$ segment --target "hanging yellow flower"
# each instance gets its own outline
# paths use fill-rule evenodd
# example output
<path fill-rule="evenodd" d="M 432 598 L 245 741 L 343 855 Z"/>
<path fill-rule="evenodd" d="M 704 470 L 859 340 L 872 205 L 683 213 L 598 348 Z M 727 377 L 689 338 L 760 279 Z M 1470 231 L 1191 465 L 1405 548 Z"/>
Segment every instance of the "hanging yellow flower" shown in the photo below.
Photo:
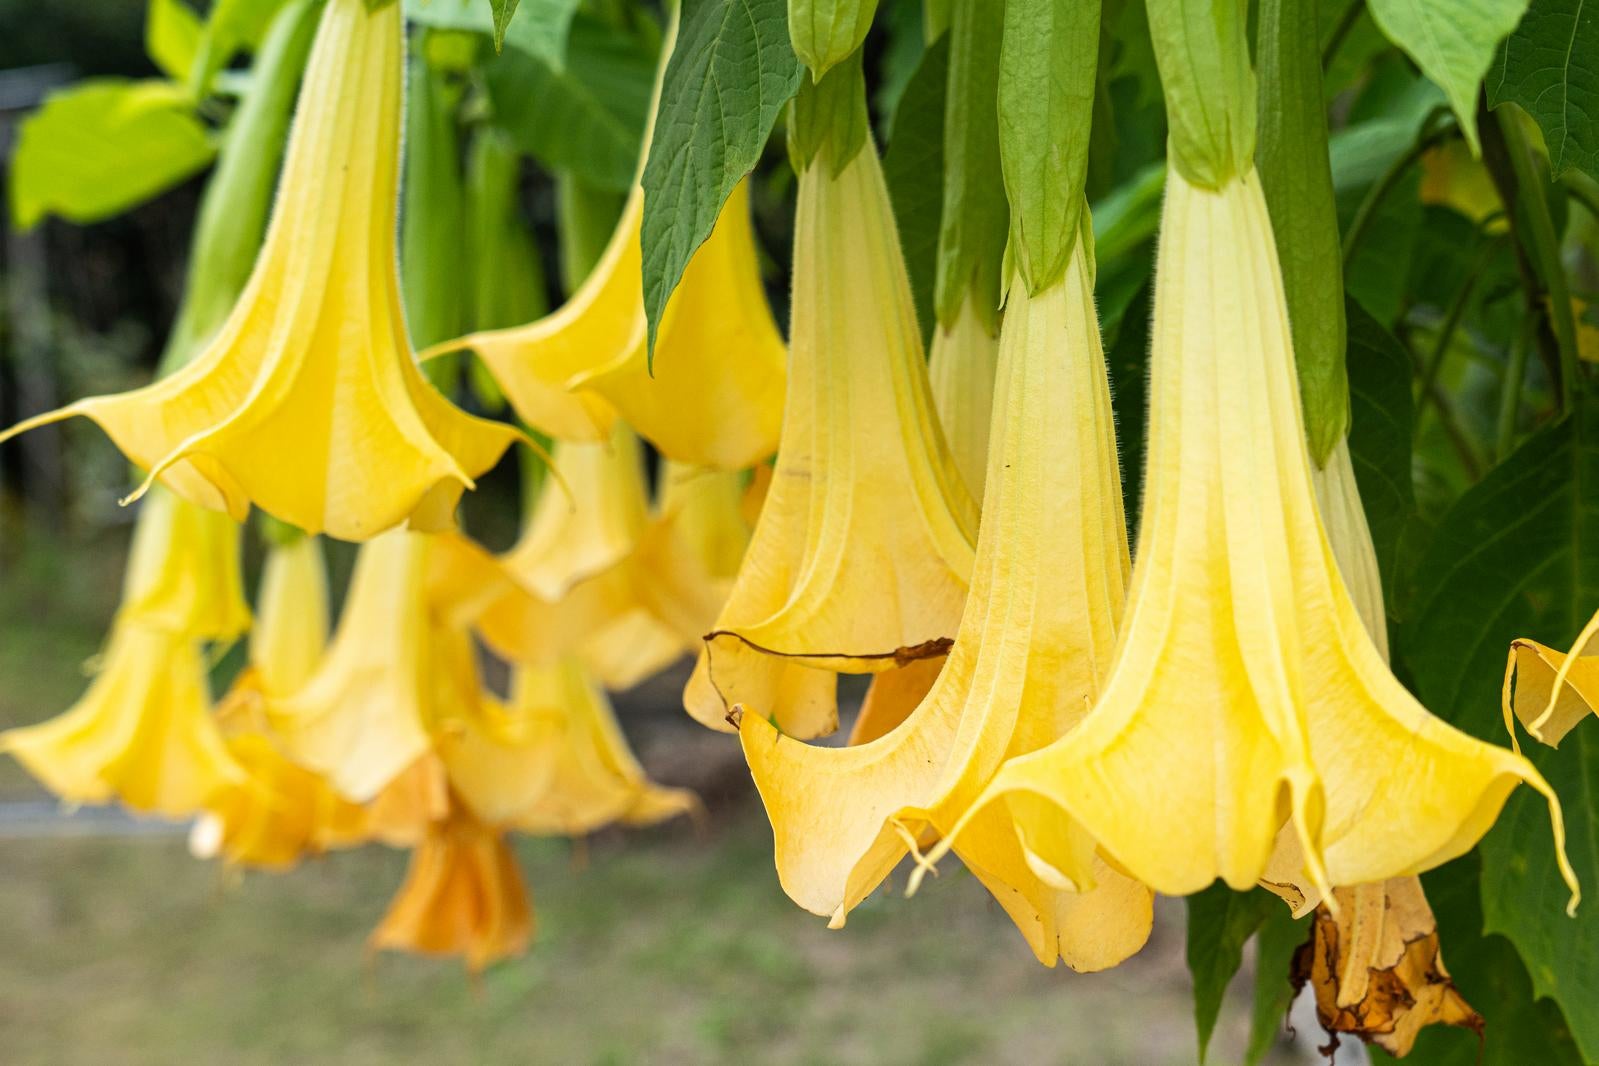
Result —
<path fill-rule="evenodd" d="M 419 530 L 448 528 L 461 493 L 519 436 L 510 426 L 466 416 L 429 385 L 414 363 L 400 306 L 395 241 L 402 84 L 402 13 L 397 3 L 369 11 L 363 0 L 328 0 L 306 72 L 273 219 L 249 283 L 217 336 L 183 368 L 157 383 L 129 393 L 87 399 L 21 424 L 4 436 L 72 415 L 86 415 L 101 425 L 128 458 L 188 500 L 243 520 L 251 503 L 305 530 L 360 541 L 407 520 Z"/>
<path fill-rule="evenodd" d="M 190 851 L 200 858 L 220 857 L 230 864 L 275 869 L 291 867 L 303 856 L 361 842 L 366 836 L 366 811 L 338 795 L 321 777 L 289 760 L 265 721 L 266 700 L 291 694 L 312 677 L 326 644 L 328 629 L 327 583 L 320 544 L 314 537 L 297 536 L 290 543 L 271 546 L 263 569 L 258 600 L 258 620 L 250 640 L 250 661 L 218 706 L 216 717 L 231 755 L 249 773 L 249 784 L 225 789 L 214 798 L 190 831 Z"/>
<path fill-rule="evenodd" d="M 627 743 L 606 693 L 591 681 L 579 661 L 569 657 L 549 667 L 519 667 L 513 680 L 512 706 L 521 714 L 556 719 L 562 724 L 552 778 L 547 789 L 510 824 L 529 833 L 573 835 L 587 834 L 614 822 L 629 826 L 645 826 L 700 809 L 697 797 L 689 790 L 659 786 L 649 780 Z"/>
<path fill-rule="evenodd" d="M 363 545 L 351 578 L 337 632 L 314 674 L 291 694 L 270 698 L 266 707 L 268 722 L 293 760 L 324 777 L 344 797 L 355 802 L 368 801 L 431 748 L 425 726 L 431 695 L 427 655 L 428 617 L 424 580 L 430 537 L 394 529 Z"/>
<path fill-rule="evenodd" d="M 0 743 L 65 802 L 82 803 L 120 802 L 133 809 L 174 817 L 192 815 L 222 792 L 251 786 L 244 768 L 228 753 L 211 713 L 202 640 L 232 640 L 248 627 L 251 618 L 241 590 L 238 525 L 224 515 L 214 514 L 163 491 L 151 495 L 141 506 L 125 576 L 123 598 L 95 679 L 77 705 L 50 721 L 0 734 Z"/>
<path fill-rule="evenodd" d="M 118 801 L 133 810 L 177 818 L 197 813 L 222 791 L 248 783 L 244 769 L 231 757 L 211 717 L 205 664 L 199 645 L 188 635 L 125 620 L 115 624 L 99 672 L 80 701 L 65 713 L 38 725 L 0 733 L 0 745 L 63 801 L 76 804 Z"/>
<path fill-rule="evenodd" d="M 929 353 L 928 368 L 933 398 L 951 453 L 974 500 L 981 502 L 983 496 L 994 395 L 998 338 L 991 334 L 975 303 L 977 296 L 972 292 L 963 301 L 950 328 L 937 327 Z"/>
<path fill-rule="evenodd" d="M 559 439 L 603 441 L 619 413 L 666 456 L 685 462 L 729 470 L 747 468 L 774 451 L 782 415 L 784 380 L 784 346 L 768 308 L 759 273 L 745 181 L 734 188 L 710 237 L 696 252 L 668 302 L 658 330 L 652 367 L 647 357 L 641 257 L 642 189 L 635 186 L 610 242 L 595 269 L 561 309 L 529 325 L 471 335 L 431 349 L 425 357 L 470 347 L 488 365 L 518 413 L 531 425 Z"/>
<path fill-rule="evenodd" d="M 250 628 L 251 616 L 243 597 L 239 547 L 240 526 L 227 516 L 196 506 L 161 489 L 149 494 L 141 506 L 126 567 L 119 617 L 199 639 L 231 641 Z"/>
<path fill-rule="evenodd" d="M 880 738 L 847 749 L 810 746 L 783 736 L 765 720 L 756 704 L 743 709 L 740 732 L 745 754 L 773 825 L 780 882 L 797 903 L 842 925 L 848 912 L 879 884 L 902 858 L 951 833 L 1005 759 L 1039 748 L 1071 730 L 1093 703 L 1109 665 L 1123 606 L 1128 557 L 1108 381 L 1100 349 L 1087 256 L 1079 245 L 1063 280 L 1033 298 L 1013 287 L 1000 344 L 999 405 L 971 595 L 947 663 L 918 707 Z M 1030 867 L 1003 806 L 994 805 L 964 824 L 952 847 L 1009 912 L 1041 962 L 1088 970 L 1111 967 L 1142 947 L 1151 926 L 1153 897 L 1145 887 L 1100 863 L 1095 887 L 1080 894 L 1041 879 Z"/>
<path fill-rule="evenodd" d="M 1001 769 L 986 798 L 1007 800 L 1035 868 L 1063 884 L 1086 888 L 1099 880 L 1095 851 L 1158 891 L 1175 895 L 1197 891 L 1219 877 L 1241 890 L 1261 877 L 1280 827 L 1290 826 L 1303 851 L 1303 876 L 1320 890 L 1421 872 L 1469 850 L 1487 829 L 1516 783 L 1525 781 L 1548 798 L 1557 841 L 1564 839 L 1557 800 L 1535 768 L 1514 753 L 1481 743 L 1431 716 L 1390 673 L 1350 597 L 1316 511 L 1279 270 L 1266 206 L 1252 170 L 1209 191 L 1191 184 L 1177 167 L 1168 176 L 1153 323 L 1151 437 L 1138 560 L 1116 663 L 1093 710 L 1074 731 L 1041 751 L 1018 757 Z M 1558 859 L 1575 895 L 1575 881 L 1561 849 Z"/>
<path fill-rule="evenodd" d="M 831 732 L 837 725 L 834 671 L 873 672 L 944 652 L 957 626 L 971 568 L 977 512 L 938 426 L 899 243 L 876 151 L 869 142 L 835 175 L 828 153 L 821 153 L 800 175 L 795 239 L 790 381 L 781 443 L 772 482 L 738 580 L 708 639 L 685 694 L 686 707 L 702 724 L 726 729 L 725 715 L 736 703 L 756 708 L 791 736 L 804 739 Z"/>
<path fill-rule="evenodd" d="M 501 832 L 490 828 L 463 810 L 454 810 L 448 818 L 433 825 L 415 849 L 404 880 L 378 927 L 369 935 L 368 949 L 405 951 L 428 955 L 461 956 L 470 971 L 476 974 L 494 962 L 524 953 L 533 935 L 534 921 L 529 895 L 515 857 Z"/>
<path fill-rule="evenodd" d="M 531 510 L 525 530 L 504 561 L 509 573 L 524 587 L 548 602 L 558 601 L 578 583 L 612 568 L 633 553 L 647 521 L 648 499 L 641 447 L 636 436 L 623 423 L 614 423 L 607 440 L 597 443 L 558 443 L 554 450 L 554 468 L 560 480 L 548 479 Z"/>
<path fill-rule="evenodd" d="M 1506 725 L 1513 730 L 1512 715 L 1521 721 L 1534 737 L 1552 746 L 1557 746 L 1567 733 L 1590 714 L 1599 713 L 1599 612 L 1584 627 L 1569 653 L 1565 654 L 1525 638 L 1512 642 L 1504 687 Z"/>

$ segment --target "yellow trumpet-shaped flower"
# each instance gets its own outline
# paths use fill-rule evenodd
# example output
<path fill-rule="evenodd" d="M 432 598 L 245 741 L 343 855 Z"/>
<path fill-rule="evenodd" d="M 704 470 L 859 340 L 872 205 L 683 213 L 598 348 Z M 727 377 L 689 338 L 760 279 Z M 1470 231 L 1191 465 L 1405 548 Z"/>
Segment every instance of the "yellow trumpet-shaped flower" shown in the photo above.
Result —
<path fill-rule="evenodd" d="M 369 801 L 431 747 L 425 725 L 431 698 L 427 651 L 429 621 L 424 583 L 430 537 L 395 529 L 368 542 L 358 556 L 336 634 L 314 674 L 292 694 L 268 700 L 267 718 L 293 760 L 326 778 L 343 797 L 356 802 Z"/>
<path fill-rule="evenodd" d="M 69 803 L 102 803 L 117 800 L 132 809 L 176 818 L 194 814 L 225 789 L 246 784 L 246 773 L 229 753 L 211 717 L 205 663 L 198 645 L 190 636 L 126 620 L 115 624 L 99 672 L 75 707 L 44 723 L 0 733 L 0 749 L 10 753 L 50 790 Z"/>
<path fill-rule="evenodd" d="M 842 925 L 848 912 L 878 885 L 902 857 L 944 837 L 1009 912 L 1042 963 L 1091 970 L 1113 966 L 1143 946 L 1152 920 L 1152 893 L 1100 862 L 1095 886 L 1079 895 L 1033 871 L 1001 804 L 968 818 L 971 805 L 1006 759 L 1035 750 L 1071 731 L 1093 703 L 1111 663 L 1129 563 L 1109 388 L 1098 335 L 1090 267 L 1080 244 L 1061 282 L 1032 297 L 1014 286 L 1001 337 L 993 437 L 971 594 L 948 660 L 923 701 L 901 722 L 876 739 L 847 749 L 810 746 L 783 736 L 752 705 L 742 714 L 740 732 L 746 757 L 773 825 L 780 882 L 797 903 Z"/>
<path fill-rule="evenodd" d="M 489 646 L 505 660 L 545 666 L 568 654 L 577 654 L 592 674 L 609 689 L 629 688 L 696 648 L 724 602 L 750 532 L 742 516 L 740 474 L 666 464 L 655 513 L 646 515 L 645 491 L 636 439 L 622 430 L 613 449 L 600 445 L 562 444 L 556 452 L 572 496 L 547 483 L 519 546 L 497 561 L 459 535 L 441 536 L 431 557 L 429 583 L 452 624 L 475 626 Z"/>
<path fill-rule="evenodd" d="M 604 441 L 618 413 L 670 459 L 733 471 L 748 467 L 773 452 L 783 414 L 784 348 L 761 286 L 745 180 L 736 186 L 711 234 L 690 261 L 661 318 L 651 367 L 646 352 L 646 319 L 642 293 L 641 230 L 644 192 L 635 186 L 611 240 L 594 270 L 566 304 L 551 315 L 525 326 L 475 334 L 435 348 L 427 356 L 470 347 L 488 365 L 519 414 L 531 425 L 559 439 Z"/>
<path fill-rule="evenodd" d="M 549 667 L 519 667 L 513 682 L 512 707 L 522 715 L 558 720 L 562 726 L 557 735 L 560 748 L 553 760 L 554 772 L 546 790 L 509 824 L 530 833 L 573 835 L 586 834 L 616 821 L 629 826 L 645 826 L 700 809 L 697 797 L 689 790 L 659 786 L 650 781 L 630 749 L 606 693 L 591 681 L 579 659 L 568 657 Z"/>
<path fill-rule="evenodd" d="M 406 876 L 378 927 L 369 935 L 369 949 L 404 951 L 428 955 L 461 956 L 474 974 L 502 959 L 525 952 L 535 929 L 530 897 L 515 858 L 502 832 L 488 827 L 463 810 L 458 810 L 432 827 L 414 850 Z"/>
<path fill-rule="evenodd" d="M 232 640 L 249 628 L 251 617 L 243 596 L 240 566 L 239 525 L 227 516 L 199 507 L 160 489 L 144 500 L 136 525 L 125 576 L 119 617 L 198 639 Z"/>
<path fill-rule="evenodd" d="M 402 14 L 394 3 L 370 12 L 363 0 L 329 0 L 309 59 L 271 224 L 247 287 L 216 336 L 190 363 L 161 381 L 130 393 L 88 399 L 24 423 L 10 432 L 80 413 L 97 421 L 131 460 L 190 501 L 243 519 L 251 503 L 305 530 L 359 541 L 408 519 L 416 529 L 447 528 L 460 495 L 518 437 L 515 429 L 459 412 L 425 381 L 413 359 L 401 309 L 395 245 L 402 81 Z"/>
<path fill-rule="evenodd" d="M 1099 880 L 1095 852 L 1160 892 L 1184 895 L 1221 878 L 1241 890 L 1261 877 L 1280 827 L 1290 826 L 1303 851 L 1303 876 L 1320 890 L 1418 873 L 1465 852 L 1484 834 L 1517 782 L 1526 782 L 1548 798 L 1557 841 L 1564 840 L 1557 799 L 1537 771 L 1520 756 L 1469 737 L 1429 714 L 1391 674 L 1349 594 L 1317 514 L 1276 250 L 1257 177 L 1250 171 L 1209 190 L 1191 185 L 1177 168 L 1168 176 L 1154 308 L 1149 456 L 1139 550 L 1115 664 L 1093 709 L 1074 730 L 1047 748 L 1013 759 L 998 773 L 986 799 L 1007 799 L 1034 869 L 1083 889 Z M 1560 867 L 1577 890 L 1561 847 Z"/>
<path fill-rule="evenodd" d="M 975 291 L 964 299 L 950 328 L 937 327 L 929 355 L 928 368 L 934 402 L 953 457 L 973 498 L 981 503 L 984 488 L 999 338 L 990 333 L 977 307 Z"/>
<path fill-rule="evenodd" d="M 810 739 L 837 726 L 835 672 L 878 671 L 944 652 L 958 624 L 972 563 L 976 510 L 938 426 L 898 239 L 876 151 L 867 143 L 835 177 L 828 151 L 820 153 L 799 177 L 789 384 L 782 437 L 772 483 L 737 581 L 684 693 L 688 711 L 703 723 L 721 729 L 729 708 L 744 703 L 794 737 Z"/>
<path fill-rule="evenodd" d="M 325 647 L 328 633 L 328 591 L 320 544 L 314 537 L 298 537 L 290 544 L 273 546 L 266 557 L 258 599 L 258 621 L 250 640 L 250 661 L 216 711 L 230 754 L 249 773 L 249 783 L 223 790 L 196 821 L 190 835 L 190 849 L 199 858 L 221 857 L 230 864 L 275 869 L 292 867 L 302 856 L 361 842 L 367 835 L 366 810 L 342 798 L 319 776 L 288 759 L 263 715 L 266 699 L 291 695 L 312 677 Z"/>
<path fill-rule="evenodd" d="M 1569 653 L 1565 654 L 1525 638 L 1512 642 L 1504 689 L 1506 723 L 1512 730 L 1511 715 L 1519 719 L 1535 738 L 1556 747 L 1567 733 L 1588 715 L 1599 712 L 1599 612 L 1584 627 Z"/>
<path fill-rule="evenodd" d="M 465 630 L 441 626 L 435 629 L 432 637 L 437 699 L 432 722 L 436 748 L 457 798 L 485 824 L 500 826 L 510 824 L 548 790 L 555 774 L 564 720 L 555 708 L 523 708 L 506 705 L 482 689 L 470 635 Z"/>
<path fill-rule="evenodd" d="M 524 533 L 505 559 L 506 568 L 519 583 L 546 601 L 555 602 L 581 581 L 614 567 L 634 551 L 649 516 L 642 451 L 637 438 L 624 424 L 615 423 L 607 441 L 596 443 L 559 443 L 554 450 L 554 465 L 561 480 L 548 479 L 533 507 Z"/>

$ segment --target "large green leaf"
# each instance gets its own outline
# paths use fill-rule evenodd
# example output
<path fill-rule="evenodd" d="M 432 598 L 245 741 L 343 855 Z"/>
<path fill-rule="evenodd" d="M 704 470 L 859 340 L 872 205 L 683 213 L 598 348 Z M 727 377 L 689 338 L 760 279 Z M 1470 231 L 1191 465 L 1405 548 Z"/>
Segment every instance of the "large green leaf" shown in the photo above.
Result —
<path fill-rule="evenodd" d="M 644 210 L 642 225 L 643 286 L 651 349 L 665 306 L 695 251 L 709 237 L 728 195 L 760 158 L 778 114 L 799 87 L 802 71 L 788 40 L 785 0 L 684 0 L 676 43 L 666 68 L 649 156 L 643 172 Z"/>
<path fill-rule="evenodd" d="M 1417 609 L 1402 631 L 1405 656 L 1424 700 L 1436 712 L 1479 736 L 1505 742 L 1499 696 L 1509 641 L 1525 635 L 1557 646 L 1572 639 L 1599 601 L 1599 422 L 1599 399 L 1588 395 L 1571 415 L 1537 432 L 1443 516 L 1417 575 Z M 1592 1008 L 1599 985 L 1599 960 L 1589 948 L 1599 934 L 1599 913 L 1588 907 L 1574 921 L 1564 914 L 1567 891 L 1557 875 L 1544 801 L 1528 789 L 1518 789 L 1484 844 L 1483 905 L 1489 931 L 1503 932 L 1526 960 L 1537 994 L 1551 996 L 1562 1005 L 1589 1060 L 1599 1058 L 1599 1015 Z M 1557 751 L 1538 748 L 1527 752 L 1563 798 L 1569 853 L 1585 886 L 1599 885 L 1599 815 L 1592 798 L 1599 790 L 1599 737 L 1585 723 Z"/>
<path fill-rule="evenodd" d="M 1410 459 L 1414 417 L 1411 358 L 1403 346 L 1354 300 L 1346 301 L 1347 338 L 1346 356 L 1351 396 L 1350 453 L 1385 587 L 1391 589 L 1394 576 L 1394 556 L 1402 529 L 1416 507 Z"/>
<path fill-rule="evenodd" d="M 410 21 L 438 28 L 471 31 L 493 36 L 497 50 L 506 44 L 533 57 L 558 71 L 564 66 L 571 25 L 580 0 L 483 0 L 404 0 L 405 15 Z"/>
<path fill-rule="evenodd" d="M 1527 0 L 1454 0 L 1446 4 L 1433 0 L 1368 0 L 1369 11 L 1386 36 L 1412 58 L 1431 81 L 1443 89 L 1474 152 L 1479 146 L 1476 119 L 1477 94 L 1500 42 L 1515 29 L 1527 7 Z"/>
<path fill-rule="evenodd" d="M 111 78 L 86 81 L 53 95 L 22 124 L 11 167 L 12 214 L 18 228 L 29 228 L 49 212 L 76 222 L 91 222 L 112 216 L 179 183 L 209 165 L 216 151 L 213 140 L 191 109 L 184 93 L 165 81 L 132 81 Z"/>
<path fill-rule="evenodd" d="M 193 68 L 203 33 L 203 27 L 196 13 L 182 0 L 150 0 L 147 9 L 145 32 L 146 51 L 158 68 L 169 77 L 181 81 L 186 80 Z"/>
<path fill-rule="evenodd" d="M 654 75 L 654 55 L 645 42 L 580 14 L 573 22 L 563 69 L 521 48 L 509 34 L 506 52 L 484 66 L 484 78 L 493 104 L 494 122 L 509 133 L 520 148 L 551 169 L 567 170 L 598 187 L 622 191 L 632 186 Z"/>
<path fill-rule="evenodd" d="M 1243 893 L 1235 892 L 1218 881 L 1203 891 L 1188 897 L 1187 944 L 1187 962 L 1193 981 L 1195 1016 L 1201 1062 L 1218 1019 L 1227 987 L 1241 965 L 1243 945 L 1276 910 L 1287 911 L 1284 902 L 1259 888 Z"/>
<path fill-rule="evenodd" d="M 950 42 L 947 34 L 927 48 L 902 97 L 883 166 L 909 276 L 918 319 L 924 339 L 930 337 L 933 324 L 938 240 L 942 218 L 943 190 L 941 183 L 928 177 L 943 173 L 945 106 Z"/>
<path fill-rule="evenodd" d="M 1599 12 L 1591 0 L 1535 0 L 1496 58 L 1486 80 L 1490 106 L 1513 101 L 1527 110 L 1542 129 L 1556 175 L 1574 166 L 1599 179 Z"/>
<path fill-rule="evenodd" d="M 1297 921 L 1286 906 L 1270 907 L 1255 939 L 1256 946 L 1253 1006 L 1249 1038 L 1245 1056 L 1246 1066 L 1257 1066 L 1280 1040 L 1287 1027 L 1287 1016 L 1297 991 L 1291 973 L 1294 954 L 1311 936 L 1313 919 L 1309 914 Z"/>
<path fill-rule="evenodd" d="M 1140 519 L 1148 400 L 1149 352 L 1153 283 L 1146 272 L 1119 319 L 1114 335 L 1107 333 L 1107 363 L 1112 389 L 1112 398 L 1119 441 L 1124 506 L 1129 534 L 1135 544 Z M 1099 278 L 1104 284 L 1105 270 L 1101 268 Z"/>

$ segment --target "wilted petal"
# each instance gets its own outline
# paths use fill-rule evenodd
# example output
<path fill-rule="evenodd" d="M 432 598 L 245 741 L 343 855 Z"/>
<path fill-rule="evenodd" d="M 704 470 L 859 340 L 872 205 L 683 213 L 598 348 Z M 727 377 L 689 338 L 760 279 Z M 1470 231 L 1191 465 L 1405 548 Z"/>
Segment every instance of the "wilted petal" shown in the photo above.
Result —
<path fill-rule="evenodd" d="M 1336 889 L 1337 915 L 1324 907 L 1317 912 L 1311 941 L 1301 948 L 1294 961 L 1294 980 L 1312 986 L 1320 1024 L 1331 1033 L 1356 1035 L 1398 1057 L 1407 1056 L 1422 1028 L 1435 1023 L 1483 1030 L 1483 1019 L 1459 994 L 1442 962 L 1435 919 L 1417 878 L 1406 877 L 1375 884 Z"/>

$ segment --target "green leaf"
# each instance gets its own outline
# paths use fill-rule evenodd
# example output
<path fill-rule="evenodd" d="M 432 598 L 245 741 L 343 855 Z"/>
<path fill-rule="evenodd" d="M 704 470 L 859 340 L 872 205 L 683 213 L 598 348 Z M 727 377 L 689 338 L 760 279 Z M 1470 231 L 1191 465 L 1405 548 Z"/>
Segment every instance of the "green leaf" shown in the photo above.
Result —
<path fill-rule="evenodd" d="M 651 350 L 665 305 L 695 251 L 708 238 L 731 191 L 760 158 L 778 114 L 800 86 L 802 71 L 788 40 L 784 0 L 684 0 L 676 43 L 666 66 L 651 146 L 642 177 L 644 196 L 642 231 L 643 282 Z"/>
<path fill-rule="evenodd" d="M 494 28 L 493 34 L 496 51 L 500 51 L 503 45 L 506 29 L 517 9 L 519 0 L 490 0 L 492 12 Z"/>
<path fill-rule="evenodd" d="M 1528 8 L 1527 0 L 1455 0 L 1446 4 L 1423 0 L 1368 0 L 1369 11 L 1386 36 L 1417 63 L 1421 70 L 1445 92 L 1474 154 L 1480 150 L 1476 121 L 1477 96 L 1499 43 L 1514 30 Z"/>
<path fill-rule="evenodd" d="M 145 29 L 145 45 L 147 53 L 158 68 L 174 80 L 186 81 L 192 71 L 203 33 L 202 23 L 196 14 L 181 0 L 150 0 L 147 9 Z"/>
<path fill-rule="evenodd" d="M 273 19 L 288 0 L 216 0 L 210 11 L 199 47 L 199 54 L 186 73 L 192 78 L 191 89 L 197 97 L 209 92 L 213 78 L 242 50 L 253 50 L 260 46 Z"/>
<path fill-rule="evenodd" d="M 1351 397 L 1350 453 L 1385 589 L 1392 590 L 1395 571 L 1394 560 L 1401 532 L 1416 508 L 1411 464 L 1414 412 L 1411 357 L 1405 348 L 1355 301 L 1347 301 L 1347 363 Z M 1391 603 L 1396 599 L 1390 590 L 1387 600 Z"/>
<path fill-rule="evenodd" d="M 947 33 L 924 51 L 921 62 L 905 90 L 882 166 L 908 271 L 918 319 L 924 340 L 930 337 L 934 322 L 933 306 L 943 195 L 941 184 L 928 178 L 943 172 L 945 102 L 948 78 L 949 42 Z"/>
<path fill-rule="evenodd" d="M 998 88 L 999 144 L 1005 189 L 1010 205 L 1010 254 L 1028 291 L 1036 294 L 1060 279 L 1077 238 L 1084 199 L 1099 47 L 1099 5 L 1068 0 L 1011 0 L 1006 6 Z"/>
<path fill-rule="evenodd" d="M 1009 215 L 1000 163 L 996 114 L 999 65 L 1003 26 L 986 0 L 953 0 L 948 36 L 950 47 L 944 134 L 943 200 L 939 236 L 935 305 L 938 321 L 948 329 L 969 297 L 991 334 L 997 334 L 1002 265 Z"/>
<path fill-rule="evenodd" d="M 834 66 L 850 56 L 859 49 L 869 29 L 877 7 L 877 0 L 788 0 L 788 28 L 794 51 L 800 60 L 811 69 L 815 80 L 819 80 Z"/>
<path fill-rule="evenodd" d="M 1250 1033 L 1245 1056 L 1246 1066 L 1257 1066 L 1279 1040 L 1286 1026 L 1288 1012 L 1297 991 L 1292 980 L 1291 969 L 1295 953 L 1310 938 L 1314 918 L 1309 914 L 1297 921 L 1285 905 L 1269 910 L 1256 938 L 1254 994 Z"/>
<path fill-rule="evenodd" d="M 1259 123 L 1256 160 L 1269 210 L 1282 273 L 1308 440 L 1314 461 L 1322 466 L 1348 430 L 1350 415 L 1349 385 L 1345 366 L 1345 330 L 1341 246 L 1330 166 L 1316 0 L 1262 0 L 1259 6 L 1258 53 Z"/>
<path fill-rule="evenodd" d="M 50 96 L 42 107 L 22 123 L 12 162 L 11 198 L 14 221 L 19 228 L 30 228 L 48 212 L 81 224 L 107 218 L 168 189 L 205 168 L 215 155 L 215 144 L 191 109 L 185 93 L 164 81 L 134 81 L 108 78 L 85 81 Z"/>
<path fill-rule="evenodd" d="M 1572 640 L 1599 600 L 1599 455 L 1599 396 L 1582 396 L 1572 414 L 1536 433 L 1445 513 L 1417 573 L 1417 610 L 1402 630 L 1404 654 L 1423 698 L 1435 712 L 1483 738 L 1504 742 L 1499 694 L 1509 642 L 1524 635 L 1558 647 Z M 1485 863 L 1481 896 L 1489 930 L 1503 932 L 1526 960 L 1535 991 L 1560 1002 L 1588 1059 L 1599 1058 L 1599 1019 L 1592 1007 L 1599 984 L 1599 960 L 1590 949 L 1599 926 L 1599 913 L 1587 905 L 1574 921 L 1565 915 L 1566 890 L 1557 873 L 1543 800 L 1527 789 L 1517 789 L 1482 848 Z M 1599 884 L 1599 811 L 1590 799 L 1599 789 L 1599 737 L 1584 723 L 1557 752 L 1529 743 L 1527 752 L 1563 799 L 1569 852 L 1585 887 Z M 1491 1005 L 1472 1000 L 1485 1013 Z"/>
<path fill-rule="evenodd" d="M 466 288 L 464 184 L 459 164 L 460 151 L 454 106 L 456 102 L 445 75 L 428 65 L 422 49 L 412 49 L 407 70 L 404 189 L 401 243 L 402 291 L 411 339 L 419 350 L 464 333 Z M 434 369 L 445 364 L 427 364 Z"/>
<path fill-rule="evenodd" d="M 1559 1009 L 1547 1000 L 1535 1000 L 1526 970 L 1512 945 L 1502 936 L 1484 935 L 1479 892 L 1480 856 L 1474 852 L 1422 876 L 1424 889 L 1437 919 L 1441 956 L 1462 995 L 1486 1020 L 1482 1041 L 1468 1030 L 1437 1025 L 1424 1029 L 1404 1063 L 1410 1066 L 1577 1066 L 1582 1062 Z M 1371 1056 L 1377 1062 L 1392 1061 L 1374 1047 Z"/>
<path fill-rule="evenodd" d="M 1599 179 L 1599 14 L 1588 0 L 1535 0 L 1498 55 L 1486 79 L 1490 107 L 1514 101 L 1531 114 L 1543 132 L 1556 177 L 1573 166 Z"/>
<path fill-rule="evenodd" d="M 1287 911 L 1286 905 L 1278 898 L 1257 888 L 1243 893 L 1232 891 L 1226 884 L 1219 882 L 1187 898 L 1187 963 L 1193 980 L 1195 1017 L 1202 1063 L 1218 1018 L 1227 987 L 1241 965 L 1243 945 L 1268 919 L 1274 910 Z"/>
<path fill-rule="evenodd" d="M 586 16 L 578 16 L 572 24 L 565 68 L 559 68 L 516 46 L 510 35 L 506 52 L 483 68 L 484 78 L 493 106 L 493 122 L 508 132 L 519 148 L 551 169 L 566 169 L 598 187 L 620 191 L 630 188 L 636 174 L 639 149 L 654 78 L 654 51 L 644 42 Z"/>
<path fill-rule="evenodd" d="M 581 0 L 490 0 L 486 8 L 482 0 L 404 0 L 404 13 L 411 22 L 436 28 L 477 32 L 493 38 L 497 52 L 507 45 L 530 55 L 557 71 L 564 66 L 572 23 Z"/>

